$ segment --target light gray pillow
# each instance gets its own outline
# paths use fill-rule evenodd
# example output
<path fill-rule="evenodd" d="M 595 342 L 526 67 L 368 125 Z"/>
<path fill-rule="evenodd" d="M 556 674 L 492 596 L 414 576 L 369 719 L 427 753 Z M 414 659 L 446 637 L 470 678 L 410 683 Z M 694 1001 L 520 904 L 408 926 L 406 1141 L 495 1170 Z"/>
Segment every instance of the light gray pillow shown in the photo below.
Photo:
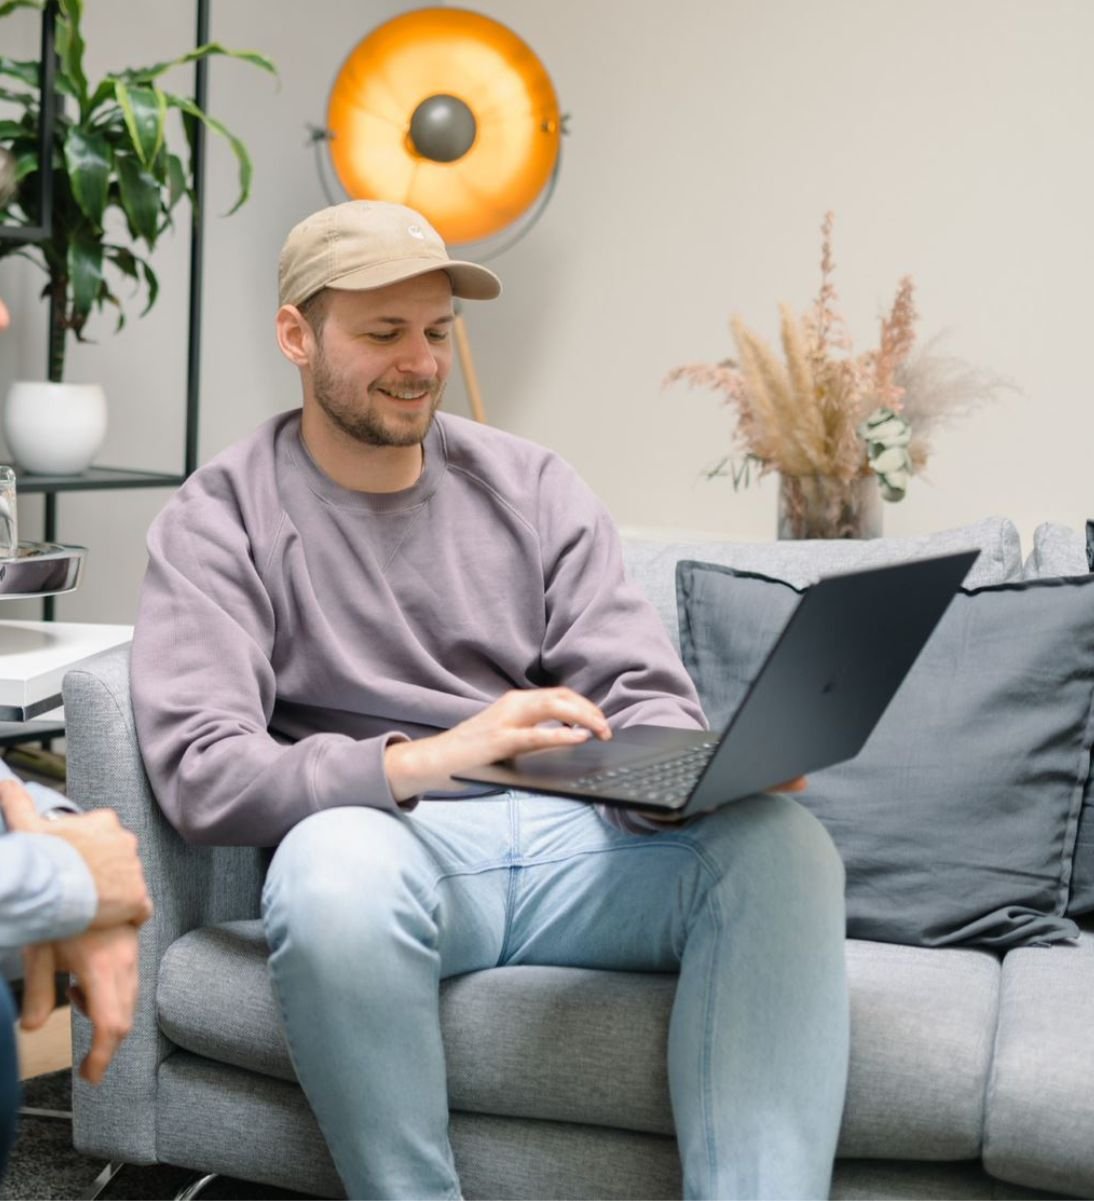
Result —
<path fill-rule="evenodd" d="M 966 581 L 970 588 L 1022 579 L 1022 562 L 1018 529 L 1008 518 L 989 517 L 968 525 L 916 537 L 758 542 L 698 541 L 641 538 L 634 532 L 624 533 L 623 550 L 627 573 L 655 606 L 675 646 L 679 648 L 675 580 L 675 564 L 684 558 L 716 563 L 741 570 L 759 572 L 802 586 L 815 582 L 822 575 L 872 566 L 880 566 L 967 549 L 977 549 L 981 552 Z"/>
<path fill-rule="evenodd" d="M 1094 577 L 995 585 L 958 594 L 857 758 L 812 774 L 800 800 L 827 826 L 847 865 L 848 932 L 851 937 L 924 946 L 979 945 L 1002 949 L 1077 937 L 1077 926 L 1065 917 L 1078 821 L 1094 736 Z M 682 655 L 713 728 L 722 730 L 802 593 L 781 580 L 701 562 L 681 562 L 677 570 Z"/>
<path fill-rule="evenodd" d="M 1086 574 L 1089 569 L 1085 534 L 1066 526 L 1047 522 L 1036 526 L 1033 537 L 1033 549 L 1027 558 L 1023 570 L 1023 579 L 1035 579 Z"/>

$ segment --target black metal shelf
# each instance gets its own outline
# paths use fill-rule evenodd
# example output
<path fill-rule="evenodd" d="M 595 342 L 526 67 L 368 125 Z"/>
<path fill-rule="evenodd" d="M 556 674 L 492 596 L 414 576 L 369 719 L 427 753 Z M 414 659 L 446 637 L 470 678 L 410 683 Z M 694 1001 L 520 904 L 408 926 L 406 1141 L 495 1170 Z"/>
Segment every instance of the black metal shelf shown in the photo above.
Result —
<path fill-rule="evenodd" d="M 44 493 L 132 488 L 178 487 L 187 479 L 184 474 L 109 467 L 95 465 L 80 473 L 67 475 L 57 475 L 32 473 L 16 468 L 17 489 L 19 494 Z"/>
<path fill-rule="evenodd" d="M 190 231 L 190 265 L 184 461 L 181 472 L 164 472 L 93 465 L 85 471 L 74 475 L 36 474 L 16 468 L 17 486 L 20 493 L 44 495 L 43 536 L 46 542 L 57 542 L 57 493 L 132 488 L 172 488 L 181 485 L 196 467 L 198 448 L 198 404 L 200 361 L 202 268 L 204 237 L 203 204 L 206 164 L 204 123 L 195 120 L 191 138 L 193 182 Z M 52 146 L 52 129 L 56 112 L 54 26 L 58 5 L 57 0 L 47 0 L 42 15 L 40 162 L 48 161 L 47 147 Z M 52 200 L 51 173 L 42 171 L 41 228 L 2 228 L 0 236 L 41 241 L 49 237 Z M 195 61 L 195 103 L 203 111 L 207 106 L 207 57 Z M 209 42 L 209 0 L 196 0 L 196 46 Z M 43 600 L 43 618 L 48 621 L 54 618 L 53 596 Z M 52 328 L 54 299 L 50 298 L 50 324 Z"/>

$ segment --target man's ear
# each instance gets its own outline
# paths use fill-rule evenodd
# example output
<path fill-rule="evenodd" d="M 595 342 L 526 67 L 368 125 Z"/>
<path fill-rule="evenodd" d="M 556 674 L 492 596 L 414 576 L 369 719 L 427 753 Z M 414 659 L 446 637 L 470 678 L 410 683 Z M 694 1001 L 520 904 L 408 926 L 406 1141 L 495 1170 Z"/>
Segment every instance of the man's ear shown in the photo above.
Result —
<path fill-rule="evenodd" d="M 278 311 L 276 317 L 276 331 L 278 343 L 282 352 L 289 361 L 301 368 L 309 367 L 316 347 L 316 340 L 311 325 L 296 306 L 284 305 Z"/>

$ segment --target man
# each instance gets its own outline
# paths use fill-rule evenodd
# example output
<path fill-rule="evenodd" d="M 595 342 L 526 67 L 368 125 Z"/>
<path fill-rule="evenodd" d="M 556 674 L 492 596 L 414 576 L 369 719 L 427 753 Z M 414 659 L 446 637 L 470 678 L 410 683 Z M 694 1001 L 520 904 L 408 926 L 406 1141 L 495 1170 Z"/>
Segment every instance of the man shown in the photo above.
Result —
<path fill-rule="evenodd" d="M 92 1043 L 79 1071 L 90 1083 L 100 1082 L 121 1040 L 129 1033 L 137 992 L 137 929 L 152 913 L 134 836 L 123 829 L 112 811 L 101 810 L 83 814 L 57 792 L 33 783 L 25 787 L 0 759 L 0 1178 L 14 1137 L 19 1095 L 19 1076 L 13 1028 L 16 1016 L 13 1000 L 5 980 L 23 973 L 24 987 L 21 1025 L 29 1031 L 42 1027 L 54 1008 L 56 971 L 67 971 L 77 979 L 70 992 L 73 1001 L 93 1024 Z M 0 300 L 0 331 L 10 324 L 10 313 Z"/>
<path fill-rule="evenodd" d="M 826 1197 L 843 1103 L 848 1043 L 841 863 L 823 829 L 805 810 L 781 794 L 750 798 L 681 826 L 526 793 L 467 799 L 452 773 L 536 748 L 567 745 L 637 722 L 693 727 L 704 724 L 695 693 L 653 610 L 624 578 L 619 542 L 605 509 L 558 456 L 497 430 L 436 412 L 452 365 L 453 298 L 492 299 L 501 287 L 491 271 L 452 259 L 422 216 L 398 205 L 358 201 L 327 208 L 293 228 L 280 255 L 277 342 L 302 379 L 303 409 L 279 416 L 192 476 L 153 524 L 133 652 L 133 699 L 144 760 L 166 815 L 192 841 L 277 846 L 262 898 L 272 977 L 294 1063 L 350 1197 L 458 1197 L 460 1188 L 447 1136 L 448 1112 L 437 986 L 442 977 L 503 964 L 532 963 L 680 973 L 668 1049 L 673 1108 L 689 1197 Z"/>

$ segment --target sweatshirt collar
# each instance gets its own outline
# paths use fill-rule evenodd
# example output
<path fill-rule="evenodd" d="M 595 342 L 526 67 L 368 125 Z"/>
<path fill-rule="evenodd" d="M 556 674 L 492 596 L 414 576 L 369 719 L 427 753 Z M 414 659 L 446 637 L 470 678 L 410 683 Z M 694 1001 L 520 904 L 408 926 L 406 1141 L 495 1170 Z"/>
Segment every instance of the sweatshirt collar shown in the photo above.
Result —
<path fill-rule="evenodd" d="M 314 461 L 303 440 L 300 427 L 300 414 L 296 413 L 286 430 L 285 444 L 290 464 L 299 471 L 309 489 L 326 502 L 339 508 L 377 514 L 405 512 L 420 506 L 432 496 L 444 474 L 447 460 L 440 413 L 435 416 L 423 444 L 424 460 L 421 475 L 411 487 L 394 492 L 374 493 L 347 489 L 330 478 Z"/>

